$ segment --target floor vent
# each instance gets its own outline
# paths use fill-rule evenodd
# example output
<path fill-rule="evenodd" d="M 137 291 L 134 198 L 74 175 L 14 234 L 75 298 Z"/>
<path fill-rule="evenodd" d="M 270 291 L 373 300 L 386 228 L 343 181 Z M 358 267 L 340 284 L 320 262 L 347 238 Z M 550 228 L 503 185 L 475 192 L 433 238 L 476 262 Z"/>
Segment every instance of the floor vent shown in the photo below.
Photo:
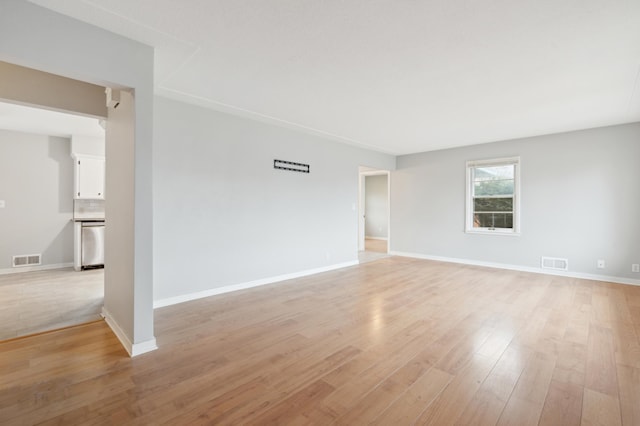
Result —
<path fill-rule="evenodd" d="M 568 269 L 568 259 L 563 258 L 541 257 L 541 265 L 542 269 L 549 269 L 567 271 Z"/>
<path fill-rule="evenodd" d="M 41 264 L 41 254 L 35 254 L 33 255 L 27 255 L 13 256 L 13 267 L 21 267 L 32 266 Z"/>

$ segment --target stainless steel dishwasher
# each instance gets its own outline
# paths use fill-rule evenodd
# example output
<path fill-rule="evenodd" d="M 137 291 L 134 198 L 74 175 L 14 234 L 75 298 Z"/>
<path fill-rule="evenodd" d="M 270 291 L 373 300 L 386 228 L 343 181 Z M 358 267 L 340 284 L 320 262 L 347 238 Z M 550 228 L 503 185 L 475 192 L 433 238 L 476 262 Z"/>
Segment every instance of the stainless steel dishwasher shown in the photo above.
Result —
<path fill-rule="evenodd" d="M 82 268 L 103 267 L 104 265 L 104 233 L 105 225 L 104 221 L 83 221 L 81 231 L 81 262 Z"/>

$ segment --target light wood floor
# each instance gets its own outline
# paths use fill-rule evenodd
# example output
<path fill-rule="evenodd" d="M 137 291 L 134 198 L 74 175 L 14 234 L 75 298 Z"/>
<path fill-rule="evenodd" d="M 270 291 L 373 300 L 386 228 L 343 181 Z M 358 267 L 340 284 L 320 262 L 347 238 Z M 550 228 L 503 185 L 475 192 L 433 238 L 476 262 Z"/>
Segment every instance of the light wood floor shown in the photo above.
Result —
<path fill-rule="evenodd" d="M 104 287 L 104 270 L 100 269 L 77 272 L 70 268 L 0 275 L 0 340 L 8 339 L 49 330 L 57 329 L 100 319 L 100 313 L 103 305 Z"/>
<path fill-rule="evenodd" d="M 381 240 L 377 240 L 369 238 L 365 238 L 365 251 L 360 251 L 358 255 L 360 264 L 378 260 L 389 256 L 387 249 L 387 241 Z"/>
<path fill-rule="evenodd" d="M 381 240 L 370 238 L 365 238 L 365 250 L 368 251 L 376 252 L 381 253 L 387 253 L 387 241 L 385 240 Z"/>
<path fill-rule="evenodd" d="M 193 424 L 319 424 L 360 425 L 450 424 L 639 425 L 640 417 L 640 287 L 613 284 L 395 257 L 250 290 L 212 297 L 156 310 L 158 350 L 130 360 L 104 322 L 0 344 L 0 418 L 4 424 Z"/>

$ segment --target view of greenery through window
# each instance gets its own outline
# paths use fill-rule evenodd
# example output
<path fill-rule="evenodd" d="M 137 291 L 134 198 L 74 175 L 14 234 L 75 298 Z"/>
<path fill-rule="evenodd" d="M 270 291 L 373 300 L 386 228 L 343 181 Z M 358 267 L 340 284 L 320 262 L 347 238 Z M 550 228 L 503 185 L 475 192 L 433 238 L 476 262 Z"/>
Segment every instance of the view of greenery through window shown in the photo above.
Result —
<path fill-rule="evenodd" d="M 515 172 L 514 165 L 477 167 L 473 168 L 473 226 L 477 228 L 513 228 L 513 205 Z"/>

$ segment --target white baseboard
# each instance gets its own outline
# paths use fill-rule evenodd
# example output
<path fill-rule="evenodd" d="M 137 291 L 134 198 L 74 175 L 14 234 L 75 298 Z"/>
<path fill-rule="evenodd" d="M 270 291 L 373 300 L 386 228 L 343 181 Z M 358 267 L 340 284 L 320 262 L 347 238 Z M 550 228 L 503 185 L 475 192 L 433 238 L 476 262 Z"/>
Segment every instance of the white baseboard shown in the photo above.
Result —
<path fill-rule="evenodd" d="M 245 289 L 248 289 L 260 286 L 311 275 L 357 265 L 360 263 L 356 260 L 313 269 L 256 280 L 207 290 L 158 300 L 154 301 L 154 309 L 198 299 Z"/>
<path fill-rule="evenodd" d="M 29 266 L 12 268 L 8 268 L 0 269 L 0 275 L 4 275 L 11 274 L 28 272 L 50 270 L 55 269 L 59 269 L 73 267 L 73 262 L 68 263 L 52 264 L 43 265 Z"/>
<path fill-rule="evenodd" d="M 377 237 L 369 236 L 365 236 L 365 239 L 378 240 L 387 241 L 388 239 L 389 238 L 383 237 Z"/>
<path fill-rule="evenodd" d="M 539 267 L 531 267 L 516 265 L 498 263 L 446 257 L 436 256 L 414 253 L 393 251 L 388 254 L 406 257 L 429 260 L 463 264 L 518 271 L 574 278 L 614 283 L 640 286 L 640 279 L 635 279 L 620 277 L 590 274 L 568 271 L 558 271 L 543 269 Z"/>
<path fill-rule="evenodd" d="M 103 307 L 101 315 L 104 317 L 106 322 L 112 330 L 130 356 L 131 358 L 157 349 L 156 338 L 144 342 L 133 344 L 126 334 L 121 328 L 110 313 L 110 312 Z"/>

